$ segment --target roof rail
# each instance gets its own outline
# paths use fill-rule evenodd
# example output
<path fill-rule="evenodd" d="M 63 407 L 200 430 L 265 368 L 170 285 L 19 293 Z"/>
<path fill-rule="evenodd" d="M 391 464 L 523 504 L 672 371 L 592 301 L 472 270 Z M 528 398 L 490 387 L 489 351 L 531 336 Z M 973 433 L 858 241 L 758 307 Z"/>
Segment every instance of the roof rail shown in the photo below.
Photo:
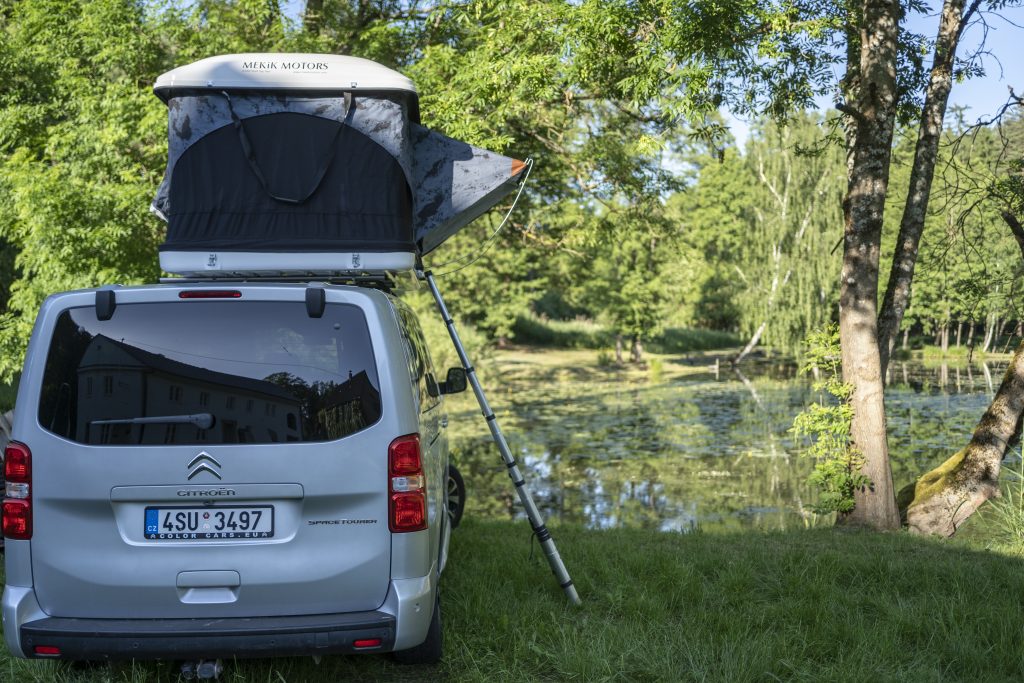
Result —
<path fill-rule="evenodd" d="M 395 274 L 383 272 L 381 273 L 351 274 L 338 274 L 332 275 L 291 273 L 278 275 L 268 274 L 220 273 L 210 277 L 159 277 L 160 284 L 180 284 L 184 285 L 197 284 L 246 283 L 291 283 L 300 284 L 319 283 L 365 287 L 391 292 L 396 286 Z"/>

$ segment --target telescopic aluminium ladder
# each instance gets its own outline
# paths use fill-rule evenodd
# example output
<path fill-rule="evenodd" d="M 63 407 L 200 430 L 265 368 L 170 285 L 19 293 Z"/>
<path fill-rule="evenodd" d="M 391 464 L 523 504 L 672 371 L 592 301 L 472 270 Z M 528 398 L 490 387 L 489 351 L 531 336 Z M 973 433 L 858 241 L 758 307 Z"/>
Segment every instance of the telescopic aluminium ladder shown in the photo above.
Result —
<path fill-rule="evenodd" d="M 454 323 L 430 270 L 419 270 L 416 275 L 426 281 L 468 378 L 494 441 L 506 466 L 510 478 L 524 507 L 532 528 L 541 546 L 553 573 L 568 597 L 576 606 L 582 603 L 540 512 L 528 489 L 523 475 L 516 460 L 512 454 L 494 413 L 489 404 L 457 331 Z"/>

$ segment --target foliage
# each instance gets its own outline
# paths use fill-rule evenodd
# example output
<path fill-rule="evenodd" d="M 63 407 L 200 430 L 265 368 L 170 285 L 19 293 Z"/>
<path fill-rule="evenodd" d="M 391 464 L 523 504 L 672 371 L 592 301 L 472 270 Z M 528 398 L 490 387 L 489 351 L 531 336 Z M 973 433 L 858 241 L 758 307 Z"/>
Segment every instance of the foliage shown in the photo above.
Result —
<path fill-rule="evenodd" d="M 743 154 L 729 148 L 710 156 L 707 150 L 696 149 L 689 158 L 694 167 L 696 183 L 669 199 L 670 215 L 683 226 L 682 249 L 686 263 L 692 263 L 693 292 L 682 299 L 690 303 L 693 322 L 718 329 L 736 329 L 748 337 L 764 324 L 763 343 L 796 353 L 807 331 L 833 320 L 838 291 L 838 262 L 831 253 L 840 234 L 842 219 L 840 204 L 846 183 L 845 163 L 837 147 L 827 147 L 816 155 L 807 153 L 827 132 L 831 122 L 823 117 L 810 114 L 793 114 L 793 120 L 783 127 L 768 121 L 755 122 Z"/>
<path fill-rule="evenodd" d="M 835 318 L 838 261 L 831 252 L 840 235 L 839 199 L 846 168 L 837 148 L 819 144 L 835 135 L 834 120 L 802 112 L 834 87 L 835 41 L 842 37 L 847 7 L 842 3 L 683 3 L 672 0 L 540 0 L 308 0 L 301 17 L 293 4 L 244 0 L 202 0 L 186 3 L 120 0 L 0 0 L 0 231 L 0 339 L 0 378 L 17 374 L 36 312 L 47 294 L 63 289 L 151 281 L 159 275 L 155 250 L 164 228 L 146 209 L 164 168 L 165 110 L 149 89 L 160 72 L 207 55 L 226 52 L 306 50 L 353 54 L 381 61 L 412 76 L 420 89 L 423 122 L 445 133 L 536 162 L 528 188 L 502 230 L 499 212 L 476 222 L 425 259 L 438 275 L 452 309 L 483 335 L 481 343 L 523 339 L 536 315 L 558 323 L 582 319 L 610 334 L 670 348 L 671 330 L 695 327 L 748 336 L 765 322 L 764 343 L 792 352 L 805 331 Z M 950 240 L 923 245 L 920 286 L 909 316 L 921 328 L 964 321 L 1007 320 L 1018 288 L 1005 233 L 987 256 L 993 267 L 973 268 L 971 244 L 993 239 L 999 216 L 974 209 L 968 221 L 940 226 Z M 899 75 L 906 112 L 917 96 L 925 39 L 904 33 Z M 719 107 L 752 117 L 750 137 L 742 149 L 727 135 Z M 991 139 L 959 154 L 964 165 L 999 154 Z M 953 201 L 943 216 L 971 208 Z"/>
<path fill-rule="evenodd" d="M 1019 107 L 998 126 L 969 128 L 960 120 L 944 134 L 932 202 L 920 248 L 911 305 L 906 314 L 904 327 L 934 338 L 934 346 L 970 346 L 975 354 L 994 350 L 1007 321 L 1021 319 L 1019 296 L 1023 271 L 1019 248 L 999 211 L 1015 212 L 1021 204 L 1014 189 L 1020 175 L 1019 166 L 1024 156 L 1024 118 Z M 905 131 L 894 148 L 890 200 L 885 224 L 894 242 L 899 215 L 896 210 L 905 200 L 913 143 L 913 131 Z M 891 252 L 894 246 L 890 243 L 885 248 Z"/>
<path fill-rule="evenodd" d="M 857 450 L 850 442 L 850 426 L 853 414 L 849 401 L 854 387 L 842 381 L 838 325 L 829 325 L 808 334 L 803 372 L 815 373 L 814 389 L 819 393 L 819 401 L 808 406 L 794 419 L 792 431 L 796 436 L 810 439 L 811 443 L 801 454 L 814 460 L 814 470 L 807 480 L 820 491 L 819 501 L 812 508 L 819 513 L 831 512 L 846 513 L 854 509 L 854 490 L 870 485 L 870 480 L 860 471 L 863 461 Z"/>

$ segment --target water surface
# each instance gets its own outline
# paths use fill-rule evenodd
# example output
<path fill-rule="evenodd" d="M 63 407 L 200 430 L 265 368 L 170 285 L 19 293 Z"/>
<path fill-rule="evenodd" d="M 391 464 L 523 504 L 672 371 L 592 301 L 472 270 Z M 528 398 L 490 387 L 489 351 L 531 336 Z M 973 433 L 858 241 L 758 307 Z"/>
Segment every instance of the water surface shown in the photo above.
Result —
<path fill-rule="evenodd" d="M 525 471 L 532 492 L 545 515 L 595 528 L 646 527 L 669 531 L 750 527 L 783 528 L 823 522 L 810 511 L 816 492 L 805 483 L 813 463 L 800 456 L 801 446 L 789 431 L 794 417 L 806 403 L 818 399 L 808 378 L 799 376 L 790 365 L 745 366 L 743 377 L 722 364 L 667 381 L 625 380 L 624 373 L 506 372 L 485 384 L 512 448 Z M 947 458 L 966 443 L 1006 365 L 927 366 L 896 361 L 890 375 L 886 401 L 894 482 L 898 489 Z M 469 486 L 468 514 L 522 517 L 522 511 L 470 393 L 451 401 L 453 454 Z"/>

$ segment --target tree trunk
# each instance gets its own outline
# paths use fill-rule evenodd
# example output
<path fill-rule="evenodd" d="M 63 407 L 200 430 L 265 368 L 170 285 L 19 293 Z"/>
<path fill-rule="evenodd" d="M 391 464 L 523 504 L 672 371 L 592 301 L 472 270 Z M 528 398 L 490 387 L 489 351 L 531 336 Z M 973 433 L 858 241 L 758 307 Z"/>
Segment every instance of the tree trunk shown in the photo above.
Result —
<path fill-rule="evenodd" d="M 915 533 L 952 536 L 964 521 L 989 499 L 999 495 L 999 473 L 1001 463 L 1010 447 L 1019 441 L 1024 404 L 1024 340 L 1017 348 L 1001 384 L 990 405 L 978 423 L 968 445 L 941 465 L 920 478 L 904 497 L 908 527 Z M 1024 229 L 1014 215 L 1003 213 L 1003 217 L 1011 229 L 1024 259 Z M 990 373 L 984 362 L 982 366 L 991 387 Z"/>
<path fill-rule="evenodd" d="M 767 321 L 763 321 L 759 326 L 747 344 L 736 357 L 732 361 L 733 365 L 738 365 L 757 345 L 767 325 Z"/>
<path fill-rule="evenodd" d="M 908 349 L 909 328 L 904 328 L 903 333 L 901 349 L 905 351 Z"/>
<path fill-rule="evenodd" d="M 963 522 L 987 500 L 999 494 L 999 478 L 1000 464 L 1019 431 L 1020 420 L 1024 409 L 1024 341 L 1018 347 L 996 395 L 991 404 L 977 425 L 970 443 L 941 465 L 920 478 L 914 487 L 913 497 L 907 508 L 907 519 L 910 530 L 916 533 L 952 536 Z"/>
<path fill-rule="evenodd" d="M 920 127 L 911 173 L 909 190 L 902 217 L 889 279 L 879 317 L 880 360 L 883 373 L 889 361 L 904 314 L 911 301 L 911 287 L 921 236 L 923 231 L 945 113 L 953 81 L 953 71 L 958 43 L 964 27 L 980 4 L 980 0 L 974 0 L 965 12 L 965 0 L 944 0 L 934 50 L 934 57 L 921 115 Z"/>
<path fill-rule="evenodd" d="M 303 16 L 303 30 L 308 33 L 314 35 L 319 34 L 320 30 L 323 11 L 323 0 L 307 0 Z"/>
<path fill-rule="evenodd" d="M 1006 337 L 1006 343 L 1003 348 L 1002 353 L 1006 353 L 1012 341 L 1012 336 L 1009 335 L 1009 331 L 1013 321 L 1009 319 L 1005 319 L 1000 327 L 1000 331 L 997 336 L 997 340 Z"/>
<path fill-rule="evenodd" d="M 847 195 L 844 201 L 845 225 L 840 304 L 840 334 L 844 380 L 853 386 L 851 440 L 865 461 L 862 470 L 871 483 L 855 493 L 855 509 L 840 519 L 845 524 L 882 529 L 898 528 L 899 524 L 887 446 L 881 360 L 877 324 L 878 271 L 884 205 L 887 192 L 896 104 L 896 50 L 901 6 L 897 0 L 865 0 L 860 25 L 859 61 L 854 68 L 854 107 L 842 105 L 854 132 L 847 139 L 849 181 Z"/>
<path fill-rule="evenodd" d="M 639 335 L 633 335 L 631 346 L 631 362 L 638 363 L 642 362 L 643 346 Z"/>
<path fill-rule="evenodd" d="M 975 323 L 972 319 L 972 321 L 968 323 L 968 334 L 966 344 L 969 347 L 973 347 L 973 342 L 975 330 Z"/>
<path fill-rule="evenodd" d="M 948 353 L 949 345 L 949 323 L 943 323 L 941 327 L 941 350 L 944 357 Z"/>
<path fill-rule="evenodd" d="M 986 333 L 983 344 L 982 351 L 983 354 L 988 352 L 993 341 L 997 321 L 994 314 L 986 318 Z"/>
<path fill-rule="evenodd" d="M 958 322 L 956 330 L 955 345 L 959 349 L 961 345 L 961 335 L 963 326 L 963 322 Z"/>

